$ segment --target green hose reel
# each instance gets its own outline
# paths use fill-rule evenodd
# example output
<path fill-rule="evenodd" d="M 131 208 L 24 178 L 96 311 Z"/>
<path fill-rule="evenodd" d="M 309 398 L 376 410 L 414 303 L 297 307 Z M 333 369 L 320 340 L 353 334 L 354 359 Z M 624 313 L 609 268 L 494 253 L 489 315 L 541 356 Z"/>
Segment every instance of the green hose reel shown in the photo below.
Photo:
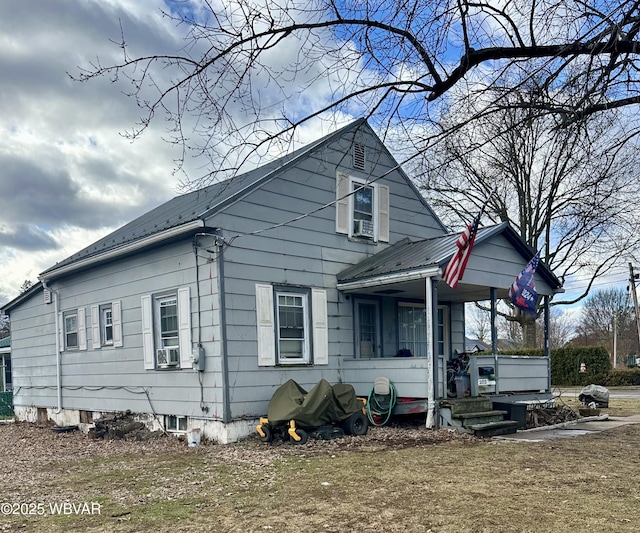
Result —
<path fill-rule="evenodd" d="M 366 408 L 367 415 L 371 424 L 375 426 L 384 426 L 389 420 L 397 399 L 395 388 L 388 378 L 383 377 L 379 377 L 375 379 L 374 385 L 369 393 Z"/>

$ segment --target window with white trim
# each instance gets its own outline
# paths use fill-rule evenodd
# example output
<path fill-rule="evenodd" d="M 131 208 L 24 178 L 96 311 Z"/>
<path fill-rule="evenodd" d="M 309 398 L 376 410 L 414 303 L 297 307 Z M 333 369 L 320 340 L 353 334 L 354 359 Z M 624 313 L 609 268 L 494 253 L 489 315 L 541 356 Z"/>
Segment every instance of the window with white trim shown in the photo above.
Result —
<path fill-rule="evenodd" d="M 409 350 L 414 357 L 427 357 L 427 315 L 425 306 L 422 304 L 403 302 L 398 302 L 398 320 L 399 350 Z"/>
<path fill-rule="evenodd" d="M 300 292 L 286 292 L 276 291 L 277 312 L 276 316 L 277 322 L 277 341 L 278 363 L 284 364 L 291 363 L 308 363 L 310 358 L 308 314 L 308 294 Z"/>
<path fill-rule="evenodd" d="M 123 347 L 121 305 L 120 301 L 112 301 L 114 302 L 91 306 L 91 323 L 92 349 L 98 349 L 102 347 Z"/>
<path fill-rule="evenodd" d="M 72 311 L 64 314 L 64 331 L 65 349 L 78 349 L 79 347 L 78 340 L 79 342 L 78 331 L 78 318 L 77 311 Z"/>
<path fill-rule="evenodd" d="M 58 337 L 60 349 L 73 351 L 76 350 L 87 350 L 87 339 L 85 309 L 84 306 L 79 308 L 62 312 L 59 313 L 59 320 Z"/>
<path fill-rule="evenodd" d="M 110 305 L 109 306 L 105 306 L 101 309 L 102 327 L 102 345 L 113 345 L 113 320 L 112 309 Z"/>
<path fill-rule="evenodd" d="M 165 429 L 167 432 L 178 433 L 186 433 L 187 429 L 187 417 L 185 416 L 165 415 Z"/>
<path fill-rule="evenodd" d="M 389 242 L 389 187 L 385 185 L 350 176 L 339 172 L 337 176 L 336 191 L 336 232 L 346 234 L 350 237 L 366 241 L 379 242 Z"/>
<path fill-rule="evenodd" d="M 258 361 L 258 366 L 269 366 L 299 364 L 328 364 L 328 341 L 326 293 L 325 289 L 276 286 L 269 284 L 256 284 L 256 306 Z"/>
<path fill-rule="evenodd" d="M 427 334 L 427 315 L 425 306 L 421 303 L 403 302 L 398 302 L 398 330 L 399 350 L 409 350 L 413 356 L 420 357 L 426 357 L 428 353 Z M 438 306 L 438 322 L 434 330 L 435 340 L 435 348 L 438 356 L 448 354 L 449 338 L 448 313 L 448 307 L 444 306 Z"/>
<path fill-rule="evenodd" d="M 158 294 L 142 296 L 141 301 L 144 365 L 146 369 L 167 369 L 192 368 L 191 356 L 192 346 L 190 290 L 187 286 L 176 290 Z"/>

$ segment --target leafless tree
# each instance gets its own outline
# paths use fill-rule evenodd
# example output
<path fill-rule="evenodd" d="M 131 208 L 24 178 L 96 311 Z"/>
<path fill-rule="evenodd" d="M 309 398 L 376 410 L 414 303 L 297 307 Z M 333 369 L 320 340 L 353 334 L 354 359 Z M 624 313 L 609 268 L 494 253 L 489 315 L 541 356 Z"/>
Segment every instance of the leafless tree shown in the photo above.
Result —
<path fill-rule="evenodd" d="M 0 312 L 0 338 L 4 338 L 10 334 L 10 326 L 9 322 L 8 317 Z M 4 289 L 0 286 L 0 307 L 5 303 L 7 299 L 4 293 Z"/>
<path fill-rule="evenodd" d="M 573 343 L 579 345 L 584 345 L 588 346 L 599 345 L 606 347 L 613 354 L 614 328 L 617 339 L 617 353 L 623 355 L 638 353 L 638 337 L 633 309 L 631 305 L 629 293 L 622 288 L 601 290 L 594 293 L 586 299 Z"/>
<path fill-rule="evenodd" d="M 578 123 L 592 115 L 617 109 L 629 109 L 624 139 L 637 133 L 636 105 L 640 102 L 638 68 L 640 18 L 638 1 L 586 0 L 483 0 L 339 0 L 232 0 L 221 3 L 204 1 L 174 3 L 166 14 L 185 30 L 185 45 L 174 53 L 137 56 L 129 49 L 123 32 L 121 63 L 87 65 L 75 78 L 85 80 L 105 75 L 132 83 L 130 93 L 141 105 L 141 122 L 128 133 L 135 138 L 159 115 L 168 121 L 169 139 L 183 147 L 183 158 L 190 150 L 209 159 L 208 171 L 192 179 L 191 185 L 203 185 L 220 174 L 234 174 L 246 161 L 292 147 L 298 127 L 314 119 L 342 122 L 345 116 L 366 116 L 383 136 L 399 133 L 411 150 L 418 154 L 442 137 L 437 126 L 443 109 L 454 103 L 484 101 L 483 107 L 460 120 L 486 116 L 508 104 L 506 98 L 514 88 L 511 81 L 525 73 L 540 79 L 541 95 L 534 105 L 539 114 L 555 114 L 563 125 Z M 491 89 L 493 99 L 482 98 Z M 416 129 L 425 134 L 415 138 Z"/>
<path fill-rule="evenodd" d="M 509 222 L 533 250 L 539 250 L 545 262 L 563 282 L 571 276 L 579 275 L 586 280 L 584 290 L 571 299 L 555 299 L 554 305 L 574 303 L 587 295 L 594 281 L 639 244 L 640 227 L 634 207 L 639 190 L 632 177 L 640 164 L 637 147 L 620 142 L 621 124 L 615 113 L 594 115 L 572 124 L 561 124 L 562 117 L 538 114 L 537 106 L 544 91 L 535 79 L 529 78 L 502 100 L 506 105 L 492 114 L 461 126 L 424 159 L 421 183 L 437 210 L 451 221 L 472 219 L 484 205 L 485 218 L 494 223 Z M 536 343 L 535 321 L 512 307 L 504 316 L 521 324 L 528 346 Z M 450 116 L 441 120 L 443 131 L 459 121 L 460 110 L 453 109 Z M 471 105 L 472 113 L 484 104 Z M 491 97 L 491 90 L 484 97 Z"/>
<path fill-rule="evenodd" d="M 467 328 L 467 334 L 470 338 L 479 340 L 481 342 L 487 344 L 491 344 L 491 323 L 490 314 L 486 309 L 472 305 L 468 305 L 465 309 L 465 324 Z"/>

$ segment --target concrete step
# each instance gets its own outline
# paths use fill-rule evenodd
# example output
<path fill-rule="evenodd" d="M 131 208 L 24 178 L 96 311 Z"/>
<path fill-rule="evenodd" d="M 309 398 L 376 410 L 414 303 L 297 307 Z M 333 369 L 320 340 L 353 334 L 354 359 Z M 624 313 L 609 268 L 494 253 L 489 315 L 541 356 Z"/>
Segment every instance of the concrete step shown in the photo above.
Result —
<path fill-rule="evenodd" d="M 456 415 L 464 413 L 473 413 L 489 411 L 493 410 L 493 403 L 491 398 L 473 397 L 474 398 L 454 399 L 450 399 L 442 400 L 440 404 L 444 407 L 448 407 L 451 411 L 452 415 Z"/>
<path fill-rule="evenodd" d="M 513 434 L 517 432 L 517 421 L 508 420 L 504 420 L 499 422 L 482 423 L 469 426 L 476 436 L 483 437 L 489 437 L 501 435 Z"/>
<path fill-rule="evenodd" d="M 466 413 L 460 413 L 452 416 L 453 419 L 460 420 L 463 427 L 469 427 L 473 425 L 486 423 L 499 422 L 503 421 L 504 417 L 507 413 L 506 411 L 498 410 L 487 411 Z"/>

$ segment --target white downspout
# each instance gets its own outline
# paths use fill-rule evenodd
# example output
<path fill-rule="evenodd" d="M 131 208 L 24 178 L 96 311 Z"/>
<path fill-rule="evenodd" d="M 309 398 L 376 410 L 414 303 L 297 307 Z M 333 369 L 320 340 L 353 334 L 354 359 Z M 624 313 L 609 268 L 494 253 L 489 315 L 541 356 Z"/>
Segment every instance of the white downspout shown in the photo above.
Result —
<path fill-rule="evenodd" d="M 425 294 L 426 328 L 427 356 L 428 365 L 427 366 L 427 382 L 428 406 L 426 424 L 426 428 L 433 428 L 435 424 L 435 411 L 436 385 L 434 382 L 434 366 L 436 362 L 434 358 L 433 341 L 433 332 L 432 315 L 433 317 L 432 281 L 432 277 L 425 277 Z"/>
<path fill-rule="evenodd" d="M 57 291 L 49 288 L 46 281 L 42 280 L 44 290 L 50 291 L 53 297 L 54 309 L 54 329 L 55 335 L 56 357 L 56 377 L 57 399 L 57 407 L 54 414 L 58 414 L 62 411 L 61 370 L 61 349 L 59 339 L 60 341 L 59 322 L 59 304 Z"/>

